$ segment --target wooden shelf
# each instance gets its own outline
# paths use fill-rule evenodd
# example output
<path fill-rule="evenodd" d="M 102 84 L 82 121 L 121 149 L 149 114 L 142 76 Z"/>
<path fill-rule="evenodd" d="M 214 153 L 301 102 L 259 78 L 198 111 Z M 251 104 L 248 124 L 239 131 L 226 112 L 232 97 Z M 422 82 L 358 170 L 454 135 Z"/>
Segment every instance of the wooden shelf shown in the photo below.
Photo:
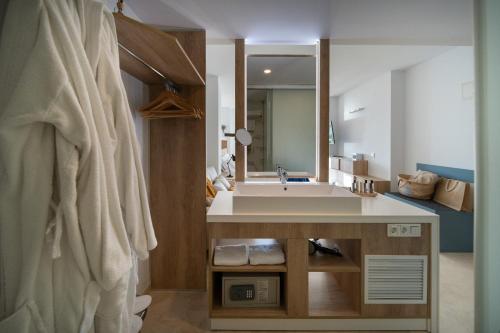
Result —
<path fill-rule="evenodd" d="M 147 63 L 173 82 L 180 85 L 201 86 L 205 85 L 204 79 L 192 62 L 179 42 L 177 38 L 167 33 L 147 25 L 134 20 L 120 13 L 114 13 L 116 27 L 119 43 L 125 47 L 135 55 Z M 145 83 L 150 84 L 158 84 L 163 82 L 162 78 L 126 51 L 120 48 L 120 64 L 121 68 Z"/>
<path fill-rule="evenodd" d="M 355 175 L 351 173 L 339 170 L 332 168 L 330 171 L 332 177 L 335 185 L 343 187 L 349 187 L 350 189 L 354 176 L 360 182 L 364 182 L 365 179 L 369 181 L 372 180 L 374 181 L 374 191 L 378 193 L 384 194 L 386 192 L 390 192 L 391 185 L 391 181 L 368 175 Z"/>
<path fill-rule="evenodd" d="M 360 316 L 359 305 L 360 298 L 359 289 L 359 274 L 353 273 L 341 273 L 319 272 L 309 273 L 309 317 L 356 317 Z M 348 284 L 352 283 L 352 285 L 342 287 L 337 281 L 334 274 L 349 274 L 344 279 L 349 279 L 344 283 Z M 353 297 L 357 297 L 356 301 Z"/>
<path fill-rule="evenodd" d="M 308 271 L 313 272 L 360 272 L 360 267 L 354 263 L 351 259 L 345 256 L 341 257 L 325 254 L 317 253 L 308 257 Z"/>
<path fill-rule="evenodd" d="M 216 272 L 286 272 L 287 268 L 285 264 L 280 265 L 254 265 L 232 266 L 223 266 L 211 265 L 211 271 Z"/>
<path fill-rule="evenodd" d="M 248 307 L 236 308 L 229 308 L 223 307 L 219 305 L 214 305 L 211 312 L 210 317 L 215 318 L 287 318 L 287 313 L 285 308 L 283 304 L 279 307 L 270 307 L 252 308 Z"/>

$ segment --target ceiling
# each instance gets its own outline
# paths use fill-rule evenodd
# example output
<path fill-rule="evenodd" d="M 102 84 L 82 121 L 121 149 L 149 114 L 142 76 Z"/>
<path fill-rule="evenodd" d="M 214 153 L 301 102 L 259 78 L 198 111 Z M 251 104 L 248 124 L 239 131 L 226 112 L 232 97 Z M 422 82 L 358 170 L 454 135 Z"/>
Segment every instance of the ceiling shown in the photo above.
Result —
<path fill-rule="evenodd" d="M 234 38 L 245 38 L 248 44 L 270 44 L 274 43 L 295 44 L 312 44 L 319 38 L 332 38 L 330 74 L 330 94 L 336 96 L 371 78 L 391 70 L 404 69 L 429 59 L 448 50 L 451 46 L 472 44 L 473 28 L 473 0 L 196 0 L 125 0 L 126 8 L 144 22 L 162 27 L 173 27 L 206 30 L 208 45 L 229 45 Z M 261 59 L 261 64 L 255 64 L 259 76 L 250 76 L 253 71 L 249 63 L 249 81 L 273 83 L 284 79 L 282 70 L 274 70 L 271 76 L 263 77 L 262 67 L 273 66 L 277 68 L 290 67 L 273 63 L 271 59 Z M 293 76 L 288 72 L 286 80 L 310 85 L 311 79 L 310 70 L 295 69 Z"/>
<path fill-rule="evenodd" d="M 311 43 L 320 38 L 331 38 L 335 44 L 401 44 L 424 45 L 463 45 L 472 43 L 473 31 L 473 0 L 280 0 L 126 0 L 125 2 L 142 21 L 155 25 L 173 27 L 205 29 L 209 40 L 244 38 L 251 43 Z"/>

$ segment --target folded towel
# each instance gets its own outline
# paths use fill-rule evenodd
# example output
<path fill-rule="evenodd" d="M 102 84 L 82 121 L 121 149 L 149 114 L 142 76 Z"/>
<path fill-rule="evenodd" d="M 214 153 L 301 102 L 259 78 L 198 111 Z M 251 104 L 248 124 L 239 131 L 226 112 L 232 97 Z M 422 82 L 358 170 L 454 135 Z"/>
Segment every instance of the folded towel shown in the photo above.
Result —
<path fill-rule="evenodd" d="M 244 244 L 239 245 L 216 246 L 214 253 L 214 265 L 231 266 L 239 266 L 248 264 L 249 252 L 248 245 Z"/>
<path fill-rule="evenodd" d="M 274 265 L 281 264 L 285 263 L 285 256 L 280 244 L 273 244 L 271 245 L 260 245 L 250 246 L 249 253 L 249 260 L 251 265 Z"/>

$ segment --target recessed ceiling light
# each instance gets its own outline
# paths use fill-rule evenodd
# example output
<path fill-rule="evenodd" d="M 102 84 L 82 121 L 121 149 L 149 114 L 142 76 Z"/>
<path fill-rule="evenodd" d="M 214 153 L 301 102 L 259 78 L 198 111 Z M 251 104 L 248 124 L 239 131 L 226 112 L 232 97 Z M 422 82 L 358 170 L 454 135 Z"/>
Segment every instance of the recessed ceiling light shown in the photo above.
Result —
<path fill-rule="evenodd" d="M 270 74 L 272 72 L 271 69 L 264 69 L 263 73 L 264 71 L 264 74 Z"/>

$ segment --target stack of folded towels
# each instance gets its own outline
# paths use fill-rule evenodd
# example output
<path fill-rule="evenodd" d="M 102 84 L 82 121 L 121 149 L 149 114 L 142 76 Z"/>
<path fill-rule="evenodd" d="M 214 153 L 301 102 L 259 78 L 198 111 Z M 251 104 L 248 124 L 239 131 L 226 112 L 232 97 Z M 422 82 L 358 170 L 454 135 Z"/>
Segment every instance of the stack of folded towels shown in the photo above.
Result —
<path fill-rule="evenodd" d="M 253 265 L 276 265 L 285 263 L 285 256 L 280 244 L 260 245 L 253 245 L 249 246 L 245 244 L 238 245 L 216 246 L 214 253 L 214 265 L 227 266 L 239 266 L 248 264 Z"/>

